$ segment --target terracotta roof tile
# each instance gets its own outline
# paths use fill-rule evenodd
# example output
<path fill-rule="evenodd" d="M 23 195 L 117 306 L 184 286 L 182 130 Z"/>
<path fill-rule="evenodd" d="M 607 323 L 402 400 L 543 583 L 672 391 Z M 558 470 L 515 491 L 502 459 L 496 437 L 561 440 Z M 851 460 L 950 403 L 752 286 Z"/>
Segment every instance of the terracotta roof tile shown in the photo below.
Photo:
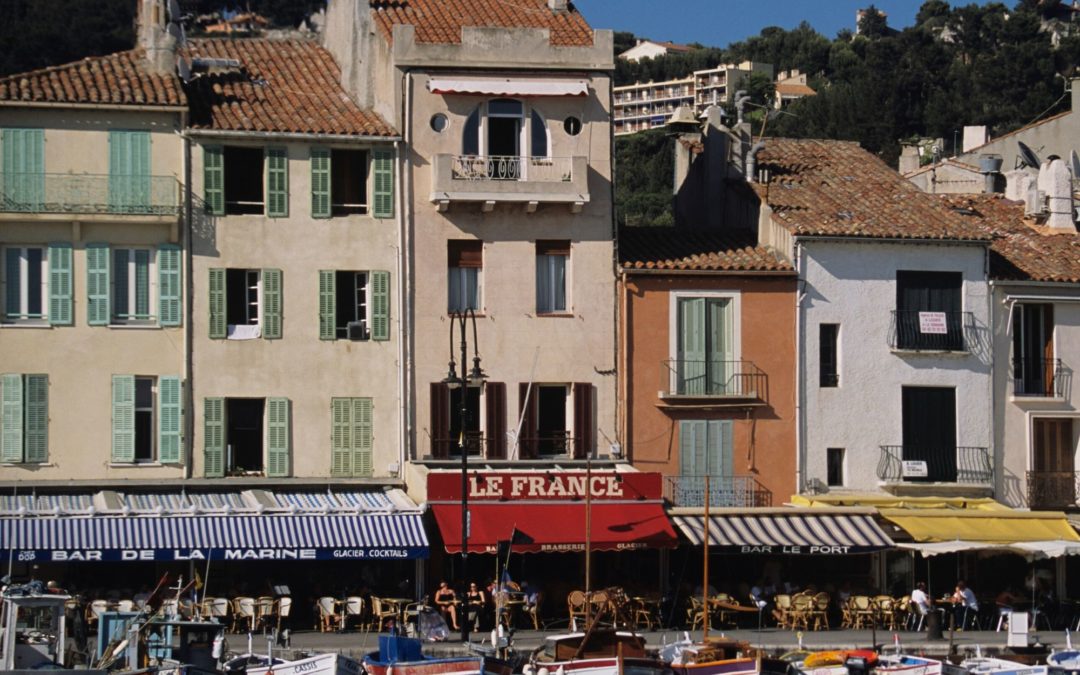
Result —
<path fill-rule="evenodd" d="M 105 56 L 89 57 L 79 61 L 0 78 L 0 102 L 55 103 L 115 105 L 182 106 L 187 103 L 179 78 L 172 74 L 153 74 L 144 67 L 142 50 L 129 50 Z"/>
<path fill-rule="evenodd" d="M 793 267 L 766 248 L 757 246 L 754 234 L 750 232 L 733 232 L 698 230 L 669 227 L 622 227 L 619 232 L 619 257 L 621 266 L 630 269 L 706 271 L 792 271 Z"/>
<path fill-rule="evenodd" d="M 237 131 L 328 134 L 367 136 L 395 136 L 396 131 L 375 112 L 363 109 L 351 100 L 340 84 L 340 70 L 330 54 L 315 43 L 304 40 L 236 39 L 197 39 L 189 41 L 187 54 L 192 57 L 236 59 L 242 64 L 239 70 L 217 70 L 199 75 L 188 85 L 191 104 L 191 126 L 196 129 Z"/>
<path fill-rule="evenodd" d="M 549 29 L 551 44 L 557 46 L 591 46 L 593 42 L 592 31 L 582 15 L 570 4 L 568 12 L 557 14 L 548 7 L 547 0 L 369 0 L 376 23 L 387 41 L 392 42 L 393 25 L 398 24 L 414 25 L 417 43 L 460 43 L 462 27 L 520 27 Z"/>
<path fill-rule="evenodd" d="M 1018 280 L 1048 282 L 1080 283 L 1080 235 L 1076 232 L 1061 232 L 1037 224 L 1025 215 L 1023 203 L 1006 200 L 1002 195 L 977 194 L 973 195 L 944 195 L 938 196 L 944 203 L 957 211 L 993 238 L 991 249 L 991 277 L 1000 280 Z"/>
<path fill-rule="evenodd" d="M 852 142 L 820 140 L 766 139 L 764 149 L 758 154 L 758 167 L 768 171 L 769 183 L 752 185 L 760 198 L 772 208 L 774 220 L 798 236 L 820 236 L 900 239 L 986 241 L 990 236 L 935 197 L 922 192 L 879 159 Z"/>

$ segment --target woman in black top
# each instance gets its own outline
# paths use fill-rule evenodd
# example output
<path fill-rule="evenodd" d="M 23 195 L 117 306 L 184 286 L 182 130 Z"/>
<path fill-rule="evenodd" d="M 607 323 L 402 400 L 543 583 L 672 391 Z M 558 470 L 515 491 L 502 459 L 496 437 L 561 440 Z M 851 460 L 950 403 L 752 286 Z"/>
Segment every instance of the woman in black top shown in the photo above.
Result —
<path fill-rule="evenodd" d="M 456 604 L 457 600 L 455 591 L 449 587 L 447 581 L 441 581 L 439 587 L 434 594 L 434 600 L 436 605 L 443 616 L 449 618 L 453 630 L 460 630 L 457 618 L 457 609 Z"/>
<path fill-rule="evenodd" d="M 475 582 L 471 582 L 469 588 L 466 593 L 467 621 L 471 622 L 474 631 L 479 631 L 480 616 L 486 604 L 486 598 L 484 593 Z"/>

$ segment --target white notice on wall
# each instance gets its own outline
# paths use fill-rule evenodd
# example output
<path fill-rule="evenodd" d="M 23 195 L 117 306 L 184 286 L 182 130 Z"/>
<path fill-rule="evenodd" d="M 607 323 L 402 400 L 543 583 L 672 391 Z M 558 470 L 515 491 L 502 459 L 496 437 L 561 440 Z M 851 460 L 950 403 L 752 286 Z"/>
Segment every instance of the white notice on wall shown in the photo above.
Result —
<path fill-rule="evenodd" d="M 928 476 L 927 461 L 917 460 L 904 460 L 902 463 L 902 475 L 906 478 L 924 478 Z"/>
<path fill-rule="evenodd" d="M 944 312 L 919 312 L 920 333 L 924 334 L 947 334 L 946 315 Z"/>

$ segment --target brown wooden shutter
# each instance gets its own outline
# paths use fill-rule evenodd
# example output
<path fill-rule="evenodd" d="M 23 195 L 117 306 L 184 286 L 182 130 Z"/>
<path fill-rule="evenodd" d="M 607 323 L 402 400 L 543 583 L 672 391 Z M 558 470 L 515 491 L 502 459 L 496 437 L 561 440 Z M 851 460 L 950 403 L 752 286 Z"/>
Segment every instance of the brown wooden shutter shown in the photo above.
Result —
<path fill-rule="evenodd" d="M 467 268 L 482 268 L 483 250 L 483 242 L 478 240 L 448 240 L 448 267 Z"/>
<path fill-rule="evenodd" d="M 1044 373 L 1043 379 L 1044 385 L 1044 395 L 1050 397 L 1055 396 L 1055 384 L 1054 380 L 1055 369 L 1053 341 L 1054 321 L 1054 304 L 1044 304 L 1043 309 L 1043 334 L 1045 342 L 1043 347 Z"/>
<path fill-rule="evenodd" d="M 444 459 L 449 457 L 451 444 L 449 411 L 450 403 L 450 391 L 448 385 L 441 383 L 430 383 L 430 430 L 432 459 Z"/>
<path fill-rule="evenodd" d="M 570 256 L 570 241 L 566 240 L 536 240 L 536 255 L 557 255 Z"/>
<path fill-rule="evenodd" d="M 593 412 L 593 385 L 589 383 L 575 383 L 573 387 L 574 407 L 574 459 L 583 459 L 592 452 L 595 441 L 595 424 Z"/>
<path fill-rule="evenodd" d="M 505 459 L 506 455 L 506 384 L 499 382 L 488 382 L 485 386 L 487 450 L 487 457 L 491 459 Z"/>
<path fill-rule="evenodd" d="M 518 440 L 519 446 L 519 459 L 534 459 L 538 457 L 538 426 L 537 387 L 533 385 L 533 392 L 529 392 L 530 383 L 519 383 L 519 409 L 522 421 L 520 435 Z M 526 407 L 526 399 L 527 395 L 529 400 Z"/>

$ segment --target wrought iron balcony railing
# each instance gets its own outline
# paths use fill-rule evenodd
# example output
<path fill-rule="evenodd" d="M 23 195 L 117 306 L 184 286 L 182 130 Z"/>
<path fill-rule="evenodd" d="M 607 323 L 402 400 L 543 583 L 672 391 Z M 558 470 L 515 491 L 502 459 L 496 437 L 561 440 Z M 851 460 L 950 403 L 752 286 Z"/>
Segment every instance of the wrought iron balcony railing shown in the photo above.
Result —
<path fill-rule="evenodd" d="M 708 502 L 710 507 L 724 508 L 729 507 L 750 507 L 771 506 L 773 496 L 753 476 L 727 476 L 715 475 L 709 477 Z M 703 507 L 706 501 L 705 476 L 665 476 L 665 497 L 674 507 Z"/>
<path fill-rule="evenodd" d="M 524 436 L 519 439 L 519 446 L 520 456 L 524 458 L 555 457 L 574 456 L 574 440 L 568 432 L 559 432 L 540 433 L 533 436 Z"/>
<path fill-rule="evenodd" d="M 1080 496 L 1080 472 L 1074 472 L 1028 471 L 1027 476 L 1028 505 L 1033 509 L 1042 509 L 1057 510 L 1076 507 Z"/>
<path fill-rule="evenodd" d="M 766 374 L 750 361 L 742 361 L 669 359 L 661 362 L 660 373 L 661 377 L 660 388 L 661 398 L 681 397 L 720 397 L 764 399 L 766 388 Z"/>
<path fill-rule="evenodd" d="M 1060 359 L 1029 359 L 1022 358 L 1013 360 L 1014 396 L 1059 397 L 1063 396 L 1062 364 Z"/>
<path fill-rule="evenodd" d="M 179 213 L 180 195 L 180 183 L 171 176 L 121 176 L 97 174 L 65 174 L 11 173 L 0 173 L 0 211 L 23 213 L 100 214 L 117 215 L 175 215 Z"/>
<path fill-rule="evenodd" d="M 505 180 L 514 181 L 553 182 L 571 182 L 573 175 L 573 158 L 502 156 L 454 156 L 451 172 L 454 180 L 499 181 Z"/>
<path fill-rule="evenodd" d="M 460 457 L 460 438 L 455 434 L 452 438 L 432 438 L 432 453 L 434 457 Z M 464 439 L 465 448 L 469 456 L 483 456 L 486 449 L 487 441 L 480 431 L 466 431 Z"/>
<path fill-rule="evenodd" d="M 944 312 L 893 310 L 889 339 L 889 344 L 892 349 L 919 351 L 947 351 L 960 352 L 967 351 L 967 344 L 974 322 L 972 312 Z"/>
<path fill-rule="evenodd" d="M 985 485 L 993 483 L 994 475 L 993 459 L 987 447 L 958 446 L 946 447 L 903 445 L 890 446 L 882 446 L 877 472 L 878 479 L 889 482 L 936 482 Z"/>

